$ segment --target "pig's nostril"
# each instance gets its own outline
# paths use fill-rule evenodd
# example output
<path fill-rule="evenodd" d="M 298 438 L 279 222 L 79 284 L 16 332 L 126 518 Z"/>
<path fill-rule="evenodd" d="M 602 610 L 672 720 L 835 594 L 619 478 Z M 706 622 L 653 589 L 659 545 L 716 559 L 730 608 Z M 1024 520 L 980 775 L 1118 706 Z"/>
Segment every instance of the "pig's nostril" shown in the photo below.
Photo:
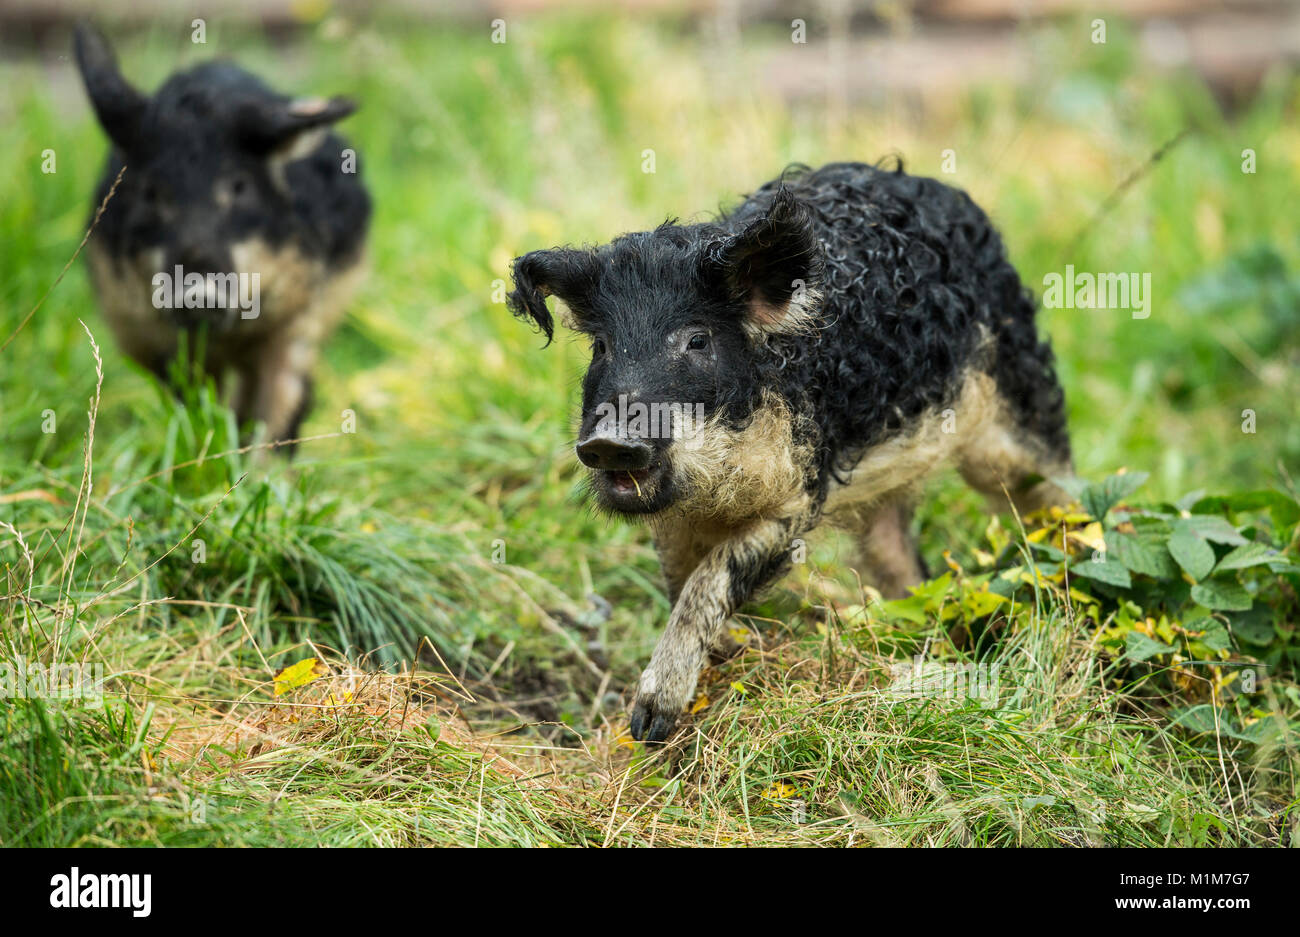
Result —
<path fill-rule="evenodd" d="M 595 437 L 579 443 L 576 448 L 579 459 L 590 468 L 608 471 L 637 471 L 649 467 L 652 450 L 648 444 L 634 439 L 621 439 L 606 437 Z"/>

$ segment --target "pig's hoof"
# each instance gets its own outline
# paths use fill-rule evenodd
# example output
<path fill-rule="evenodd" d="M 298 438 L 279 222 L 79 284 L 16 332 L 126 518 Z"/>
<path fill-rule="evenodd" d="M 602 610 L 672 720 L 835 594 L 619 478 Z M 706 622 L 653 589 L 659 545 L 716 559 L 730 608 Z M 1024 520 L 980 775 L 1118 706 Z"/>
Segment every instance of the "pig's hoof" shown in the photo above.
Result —
<path fill-rule="evenodd" d="M 634 739 L 651 743 L 661 743 L 666 741 L 676 724 L 680 714 L 680 708 L 667 709 L 651 695 L 639 696 L 632 708 L 630 718 L 630 731 Z"/>

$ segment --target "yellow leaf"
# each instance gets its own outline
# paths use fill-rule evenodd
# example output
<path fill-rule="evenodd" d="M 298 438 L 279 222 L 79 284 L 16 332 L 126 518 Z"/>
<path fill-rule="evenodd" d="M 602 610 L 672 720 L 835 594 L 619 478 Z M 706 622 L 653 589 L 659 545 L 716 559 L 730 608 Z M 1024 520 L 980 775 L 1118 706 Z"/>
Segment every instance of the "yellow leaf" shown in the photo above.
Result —
<path fill-rule="evenodd" d="M 696 714 L 709 706 L 710 702 L 707 694 L 701 693 L 693 704 L 689 710 L 689 714 Z"/>
<path fill-rule="evenodd" d="M 1032 569 L 1021 566 L 1016 566 L 1003 571 L 999 574 L 1001 579 L 1014 584 L 1028 584 L 1033 585 L 1036 581 L 1041 588 L 1048 586 L 1050 581 L 1036 566 Z"/>
<path fill-rule="evenodd" d="M 961 603 L 963 610 L 969 615 L 976 617 L 982 617 L 990 614 L 1004 603 L 1009 603 L 1010 600 L 998 594 L 986 591 L 980 591 L 971 594 L 963 599 Z"/>
<path fill-rule="evenodd" d="M 277 697 L 292 690 L 312 682 L 321 676 L 328 672 L 324 664 L 312 656 L 286 667 L 274 675 L 274 692 Z"/>
<path fill-rule="evenodd" d="M 731 627 L 729 630 L 730 637 L 738 643 L 743 644 L 748 642 L 750 638 L 750 632 L 746 629 L 738 627 Z"/>
<path fill-rule="evenodd" d="M 1068 533 L 1067 538 L 1080 544 L 1090 550 L 1105 553 L 1106 547 L 1102 526 L 1099 522 L 1092 522 L 1082 529 Z"/>
<path fill-rule="evenodd" d="M 1166 617 L 1163 615 L 1157 624 L 1153 619 L 1148 619 L 1156 636 L 1168 644 L 1177 644 L 1176 635 L 1173 628 Z"/>
<path fill-rule="evenodd" d="M 992 548 L 994 554 L 1000 553 L 1003 548 L 1008 544 L 1009 538 L 1003 530 L 995 514 L 991 518 L 985 531 L 985 537 Z"/>
<path fill-rule="evenodd" d="M 773 782 L 766 791 L 762 792 L 761 796 L 768 799 L 786 799 L 795 796 L 798 792 L 796 787 L 785 782 Z"/>
<path fill-rule="evenodd" d="M 747 691 L 743 684 L 738 681 L 734 681 L 729 685 L 733 690 L 743 695 L 747 695 Z"/>

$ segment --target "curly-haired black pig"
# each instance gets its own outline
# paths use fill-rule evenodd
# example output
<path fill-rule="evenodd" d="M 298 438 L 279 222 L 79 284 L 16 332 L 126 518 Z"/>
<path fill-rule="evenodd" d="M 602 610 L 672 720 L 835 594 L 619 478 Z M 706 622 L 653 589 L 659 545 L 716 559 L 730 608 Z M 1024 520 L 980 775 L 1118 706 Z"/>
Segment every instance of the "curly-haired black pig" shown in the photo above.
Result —
<path fill-rule="evenodd" d="M 1063 399 L 1049 345 L 1035 333 L 1035 307 L 987 216 L 964 193 L 934 181 L 867 165 L 843 163 L 817 169 L 794 167 L 715 221 L 628 234 L 600 247 L 539 250 L 515 259 L 510 308 L 553 337 L 554 324 L 545 297 L 558 296 L 567 308 L 565 323 L 589 338 L 593 356 L 583 382 L 583 410 L 576 455 L 589 470 L 589 495 L 606 512 L 648 519 L 673 605 L 666 629 L 641 677 L 631 715 L 631 733 L 638 739 L 664 741 L 694 693 L 699 671 L 733 611 L 789 567 L 796 541 L 825 519 L 848 527 L 859 536 L 867 571 L 883 594 L 897 596 L 926 575 L 908 531 L 920 481 L 943 463 L 954 463 L 971 486 L 1004 504 L 1006 494 L 1023 510 L 1063 499 L 1049 478 L 1072 473 Z"/>
<path fill-rule="evenodd" d="M 220 387 L 229 373 L 237 377 L 234 407 L 241 423 L 260 421 L 272 442 L 294 439 L 311 400 L 311 372 L 322 342 L 337 324 L 360 274 L 371 201 L 357 173 L 356 154 L 329 127 L 355 109 L 347 99 L 290 98 L 272 91 L 256 77 L 228 62 L 211 62 L 172 76 L 151 96 L 126 82 L 103 35 L 83 24 L 74 35 L 76 59 L 97 118 L 112 143 L 108 163 L 94 199 L 98 207 L 125 166 L 120 183 L 105 209 L 87 247 L 92 282 L 107 320 L 124 352 L 165 381 L 182 345 Z"/>

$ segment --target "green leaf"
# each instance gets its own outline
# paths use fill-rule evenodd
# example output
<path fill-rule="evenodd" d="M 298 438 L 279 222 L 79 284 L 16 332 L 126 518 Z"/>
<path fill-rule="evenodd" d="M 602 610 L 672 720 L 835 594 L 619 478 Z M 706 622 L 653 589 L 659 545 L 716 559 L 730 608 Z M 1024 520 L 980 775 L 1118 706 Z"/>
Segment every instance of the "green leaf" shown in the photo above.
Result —
<path fill-rule="evenodd" d="M 1108 558 L 1098 560 L 1090 560 L 1072 565 L 1068 568 L 1073 574 L 1123 588 L 1131 588 L 1131 578 L 1128 570 L 1121 562 Z"/>
<path fill-rule="evenodd" d="M 1130 534 L 1109 530 L 1105 534 L 1107 552 L 1132 572 L 1163 579 L 1178 577 L 1178 568 L 1173 561 L 1165 545 L 1165 535 L 1148 533 Z"/>
<path fill-rule="evenodd" d="M 1192 515 L 1186 518 L 1182 518 L 1178 523 L 1185 526 L 1204 539 L 1220 543 L 1236 545 L 1248 543 L 1247 539 L 1241 535 L 1235 527 L 1222 517 L 1211 515 Z"/>
<path fill-rule="evenodd" d="M 1216 725 L 1214 714 L 1214 708 L 1208 704 L 1199 704 L 1169 712 L 1174 725 L 1182 726 L 1196 733 L 1214 732 Z"/>
<path fill-rule="evenodd" d="M 1232 631 L 1239 639 L 1256 646 L 1265 647 L 1272 643 L 1276 635 L 1275 630 L 1268 612 L 1262 608 L 1255 608 L 1240 614 L 1230 616 Z"/>
<path fill-rule="evenodd" d="M 1040 554 L 1051 561 L 1059 562 L 1064 560 L 1066 555 L 1063 551 L 1048 543 L 1040 543 L 1030 542 L 1029 547 L 1035 552 Z"/>
<path fill-rule="evenodd" d="M 1106 514 L 1114 505 L 1134 492 L 1145 482 L 1149 475 L 1144 472 L 1131 472 L 1110 476 L 1101 483 L 1087 486 L 1083 491 L 1080 497 L 1081 502 L 1086 511 L 1099 521 L 1104 519 Z"/>
<path fill-rule="evenodd" d="M 1217 567 L 1218 571 L 1241 569 L 1268 564 L 1279 555 L 1277 551 L 1264 544 L 1256 542 L 1251 542 L 1235 548 L 1222 558 Z"/>
<path fill-rule="evenodd" d="M 1073 498 L 1082 502 L 1084 492 L 1091 486 L 1087 481 L 1073 476 L 1052 477 L 1050 481 L 1068 494 Z"/>
<path fill-rule="evenodd" d="M 1211 619 L 1203 619 L 1203 626 L 1196 629 L 1204 632 L 1198 640 L 1207 648 L 1212 651 L 1230 650 L 1231 646 L 1231 636 L 1222 623 Z"/>
<path fill-rule="evenodd" d="M 952 581 L 952 573 L 949 571 L 936 578 L 912 587 L 913 596 L 931 600 L 937 600 L 943 598 L 947 593 Z"/>
<path fill-rule="evenodd" d="M 926 610 L 927 601 L 925 597 L 912 596 L 905 598 L 887 601 L 882 604 L 882 612 L 891 619 L 902 619 L 921 626 L 928 620 Z"/>
<path fill-rule="evenodd" d="M 1124 655 L 1125 659 L 1136 662 L 1145 661 L 1159 654 L 1170 652 L 1174 650 L 1173 646 L 1159 642 L 1139 631 L 1131 630 L 1125 636 L 1126 650 Z"/>
<path fill-rule="evenodd" d="M 1204 607 L 1215 610 L 1242 611 L 1249 609 L 1253 602 L 1248 592 L 1237 581 L 1230 579 L 1216 579 L 1199 583 L 1191 588 L 1191 598 Z"/>
<path fill-rule="evenodd" d="M 1278 527 L 1286 527 L 1300 521 L 1300 504 L 1288 495 L 1273 490 L 1258 490 L 1249 492 L 1242 492 L 1227 496 L 1211 496 L 1198 501 L 1190 508 L 1193 514 L 1210 514 L 1230 510 L 1236 512 L 1245 511 L 1268 510 Z"/>
<path fill-rule="evenodd" d="M 1207 577 L 1215 567 L 1215 555 L 1212 547 L 1183 522 L 1178 522 L 1168 542 L 1169 553 L 1193 580 L 1200 581 Z"/>
<path fill-rule="evenodd" d="M 1261 720 L 1249 726 L 1243 727 L 1234 722 L 1228 709 L 1220 708 L 1216 716 L 1215 708 L 1208 704 L 1199 704 L 1170 712 L 1173 724 L 1183 727 L 1194 733 L 1217 733 L 1223 736 L 1257 744 L 1266 737 L 1268 730 L 1267 720 Z"/>

